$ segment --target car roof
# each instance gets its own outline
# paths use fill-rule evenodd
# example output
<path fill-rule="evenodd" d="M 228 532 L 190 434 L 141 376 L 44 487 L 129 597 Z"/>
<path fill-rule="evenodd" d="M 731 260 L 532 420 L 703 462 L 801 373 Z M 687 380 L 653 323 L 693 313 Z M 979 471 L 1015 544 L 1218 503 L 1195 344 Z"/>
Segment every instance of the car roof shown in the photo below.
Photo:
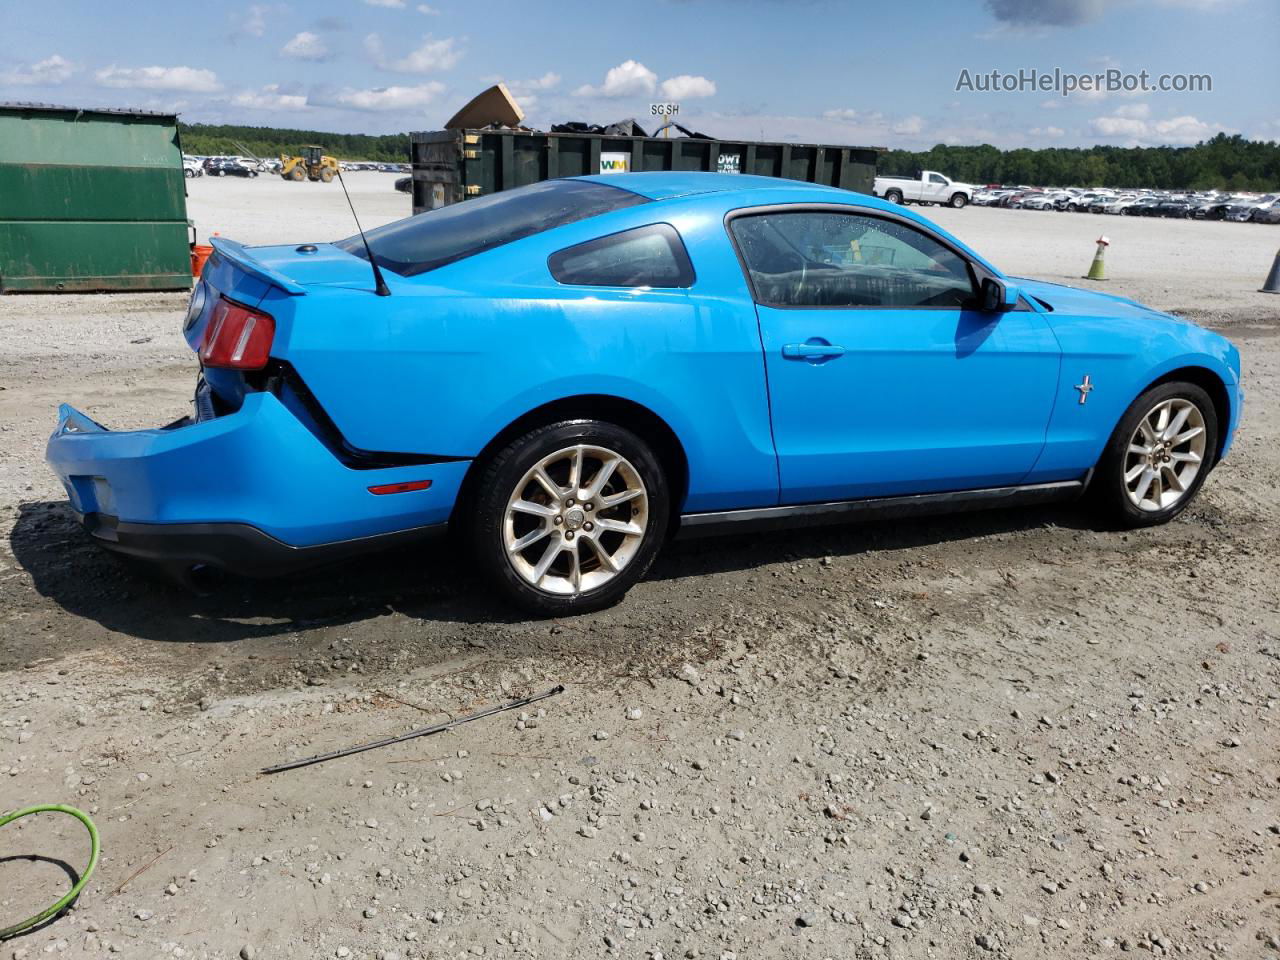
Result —
<path fill-rule="evenodd" d="M 660 200 L 706 193 L 753 191 L 763 189 L 804 192 L 825 191 L 844 196 L 848 191 L 800 181 L 758 175 L 688 171 L 653 171 L 594 175 L 573 178 L 616 186 L 652 200 Z"/>

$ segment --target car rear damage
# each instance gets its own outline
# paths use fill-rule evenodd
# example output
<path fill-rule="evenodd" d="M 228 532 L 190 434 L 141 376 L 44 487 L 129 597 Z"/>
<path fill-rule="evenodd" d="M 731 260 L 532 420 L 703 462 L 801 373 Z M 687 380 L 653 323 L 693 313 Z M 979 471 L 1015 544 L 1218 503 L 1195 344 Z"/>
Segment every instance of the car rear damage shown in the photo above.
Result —
<path fill-rule="evenodd" d="M 192 415 L 160 428 L 115 432 L 64 404 L 45 456 L 65 487 L 73 510 L 96 541 L 117 552 L 153 561 L 180 577 L 204 565 L 249 575 L 272 575 L 443 531 L 469 460 L 362 451 L 347 445 L 287 360 L 288 333 L 309 299 L 324 298 L 326 287 L 307 286 L 239 244 L 216 238 L 215 251 L 192 298 L 183 333 L 201 362 Z M 366 279 L 369 266 L 343 252 L 334 253 L 360 266 Z"/>

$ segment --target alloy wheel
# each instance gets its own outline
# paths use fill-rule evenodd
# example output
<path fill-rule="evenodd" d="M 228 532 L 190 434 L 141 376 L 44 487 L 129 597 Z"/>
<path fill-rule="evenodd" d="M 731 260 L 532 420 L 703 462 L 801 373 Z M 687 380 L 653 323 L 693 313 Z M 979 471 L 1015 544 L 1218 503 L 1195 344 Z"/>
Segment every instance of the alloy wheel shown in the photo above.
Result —
<path fill-rule="evenodd" d="M 1124 459 L 1124 482 L 1129 501 L 1141 511 L 1155 512 L 1170 509 L 1186 497 L 1204 466 L 1207 436 L 1203 412 L 1193 401 L 1179 397 L 1172 397 L 1158 403 L 1142 417 L 1130 439 Z"/>
<path fill-rule="evenodd" d="M 635 558 L 649 529 L 649 497 L 644 482 L 631 462 L 616 452 L 600 446 L 580 444 L 557 450 L 534 464 L 515 487 L 508 501 L 503 524 L 504 547 L 513 569 L 532 587 L 550 594 L 574 596 L 600 588 L 615 578 Z"/>

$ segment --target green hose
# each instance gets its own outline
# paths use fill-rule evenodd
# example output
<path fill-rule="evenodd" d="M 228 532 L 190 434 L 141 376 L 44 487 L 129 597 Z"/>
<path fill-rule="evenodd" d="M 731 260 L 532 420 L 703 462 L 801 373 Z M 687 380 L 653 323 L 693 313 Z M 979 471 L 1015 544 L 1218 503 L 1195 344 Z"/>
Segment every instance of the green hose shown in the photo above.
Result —
<path fill-rule="evenodd" d="M 48 804 L 28 807 L 0 816 L 0 827 L 27 815 L 45 812 L 58 812 L 70 815 L 84 824 L 91 837 L 91 852 L 88 866 L 67 894 L 51 906 L 39 913 L 14 925 L 0 929 L 0 940 L 6 939 L 22 931 L 32 927 L 59 913 L 76 899 L 82 890 L 97 864 L 100 844 L 98 830 L 87 814 L 71 806 L 59 804 Z"/>

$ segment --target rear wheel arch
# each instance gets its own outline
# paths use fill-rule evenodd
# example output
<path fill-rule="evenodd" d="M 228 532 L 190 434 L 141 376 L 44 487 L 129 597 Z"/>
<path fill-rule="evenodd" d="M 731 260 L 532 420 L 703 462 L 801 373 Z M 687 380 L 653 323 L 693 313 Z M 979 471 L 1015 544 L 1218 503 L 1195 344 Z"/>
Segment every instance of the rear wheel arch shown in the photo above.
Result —
<path fill-rule="evenodd" d="M 465 515 L 474 499 L 475 488 L 488 460 L 515 439 L 539 427 L 570 420 L 596 420 L 615 424 L 632 432 L 651 448 L 664 472 L 671 498 L 671 526 L 676 524 L 687 492 L 689 476 L 688 461 L 684 446 L 675 432 L 664 419 L 647 407 L 634 401 L 612 395 L 584 394 L 555 400 L 532 409 L 514 420 L 497 433 L 474 459 L 465 476 L 454 507 L 454 516 Z"/>

